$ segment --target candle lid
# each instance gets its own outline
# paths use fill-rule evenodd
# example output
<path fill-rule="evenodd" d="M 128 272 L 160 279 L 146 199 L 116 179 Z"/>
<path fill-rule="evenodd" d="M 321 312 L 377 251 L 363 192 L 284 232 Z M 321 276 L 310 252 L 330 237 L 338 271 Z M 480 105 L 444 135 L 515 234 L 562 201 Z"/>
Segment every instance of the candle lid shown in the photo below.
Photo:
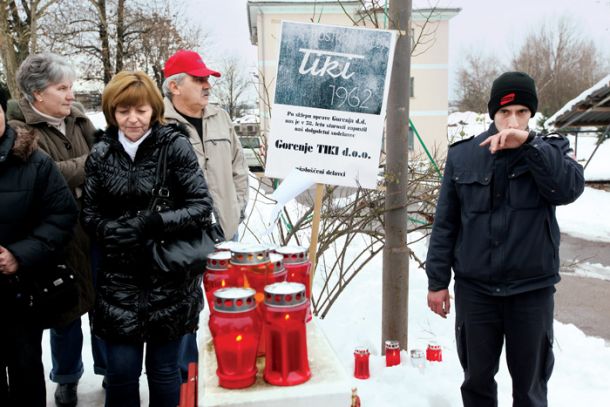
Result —
<path fill-rule="evenodd" d="M 284 260 L 283 256 L 276 253 L 270 253 L 269 256 L 271 264 L 272 262 L 273 268 L 273 274 L 280 273 L 284 272 L 285 270 L 284 264 Z"/>
<path fill-rule="evenodd" d="M 250 288 L 233 287 L 217 289 L 213 294 L 214 296 L 214 309 L 217 311 L 229 313 L 236 313 L 249 311 L 257 307 L 254 298 L 256 291 Z"/>
<path fill-rule="evenodd" d="M 435 342 L 430 342 L 428 345 L 428 349 L 433 350 L 440 350 L 441 348 L 441 346 Z"/>
<path fill-rule="evenodd" d="M 231 261 L 232 264 L 246 265 L 254 265 L 261 264 L 269 262 L 269 250 L 265 246 L 259 245 L 251 245 L 247 246 L 241 245 L 241 246 L 232 248 L 231 251 L 232 254 Z"/>
<path fill-rule="evenodd" d="M 368 355 L 370 354 L 368 348 L 364 346 L 359 346 L 355 348 L 354 353 L 354 354 L 361 355 Z"/>
<path fill-rule="evenodd" d="M 307 301 L 306 292 L 305 294 L 306 289 L 304 284 L 292 282 L 280 282 L 265 286 L 264 290 L 265 292 L 265 305 L 273 307 L 290 307 L 300 305 Z"/>
<path fill-rule="evenodd" d="M 291 246 L 285 246 L 277 248 L 275 252 L 284 256 L 284 264 L 296 264 L 303 263 L 307 262 L 308 258 L 308 250 L 306 247 L 293 245 Z"/>
<path fill-rule="evenodd" d="M 395 340 L 386 340 L 385 343 L 385 349 L 398 349 L 400 348 L 399 341 Z"/>
<path fill-rule="evenodd" d="M 207 270 L 228 270 L 229 262 L 231 258 L 231 253 L 227 251 L 219 251 L 209 255 L 207 261 Z"/>

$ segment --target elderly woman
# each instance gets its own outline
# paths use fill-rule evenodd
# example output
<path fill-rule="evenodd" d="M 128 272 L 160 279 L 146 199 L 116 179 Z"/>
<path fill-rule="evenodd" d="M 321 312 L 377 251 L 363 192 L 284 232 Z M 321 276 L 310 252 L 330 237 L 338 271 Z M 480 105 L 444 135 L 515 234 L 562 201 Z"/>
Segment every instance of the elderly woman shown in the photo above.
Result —
<path fill-rule="evenodd" d="M 36 134 L 21 129 L 14 131 L 5 124 L 6 99 L 3 92 L 0 96 L 0 310 L 0 325 L 2 329 L 0 336 L 0 406 L 46 406 L 46 396 L 41 344 L 43 330 L 39 322 L 18 299 L 19 290 L 15 288 L 18 281 L 33 280 L 38 275 L 49 270 L 53 263 L 63 260 L 58 256 L 70 237 L 78 216 L 78 209 L 65 181 L 50 157 L 36 148 Z"/>
<path fill-rule="evenodd" d="M 38 136 L 40 147 L 55 161 L 77 201 L 80 199 L 85 176 L 84 165 L 92 144 L 95 128 L 84 113 L 81 106 L 76 104 L 72 88 L 76 73 L 66 59 L 51 53 L 32 54 L 23 61 L 17 73 L 17 81 L 23 96 L 19 101 L 10 101 L 7 115 L 10 125 L 15 128 L 25 128 Z M 50 333 L 52 364 L 50 379 L 58 384 L 55 394 L 56 405 L 66 407 L 75 406 L 77 402 L 77 384 L 83 373 L 82 352 L 83 336 L 81 328 L 81 315 L 90 310 L 93 305 L 94 297 L 89 254 L 89 239 L 80 226 L 76 226 L 75 235 L 68 247 L 68 264 L 76 273 L 81 293 L 79 305 L 66 313 L 58 315 L 56 322 Z"/>
<path fill-rule="evenodd" d="M 164 106 L 161 96 L 151 79 L 142 72 L 121 72 L 114 76 L 105 89 L 102 98 L 103 111 L 109 127 L 94 146 L 87 162 L 83 214 L 84 227 L 99 241 L 102 253 L 95 309 L 93 315 L 93 332 L 104 340 L 107 352 L 106 391 L 106 406 L 139 406 L 139 380 L 146 343 L 145 364 L 152 406 L 176 406 L 179 401 L 180 376 L 178 366 L 178 350 L 180 338 L 186 333 L 195 331 L 202 306 L 201 274 L 178 270 L 164 271 L 153 261 L 149 241 L 178 239 L 200 227 L 201 223 L 209 219 L 211 202 L 203 175 L 184 129 L 176 125 L 163 125 Z M 162 151 L 166 152 L 166 186 L 173 201 L 171 207 L 150 211 L 159 162 L 163 160 Z"/>

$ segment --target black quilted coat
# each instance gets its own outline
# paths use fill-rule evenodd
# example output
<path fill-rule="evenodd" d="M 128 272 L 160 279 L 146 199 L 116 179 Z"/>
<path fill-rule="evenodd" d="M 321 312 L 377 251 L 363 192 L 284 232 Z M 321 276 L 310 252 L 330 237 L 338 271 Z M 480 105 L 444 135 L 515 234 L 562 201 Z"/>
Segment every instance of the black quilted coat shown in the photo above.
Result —
<path fill-rule="evenodd" d="M 212 207 L 203 174 L 197 163 L 197 159 L 184 130 L 176 125 L 157 126 L 139 147 L 133 162 L 118 140 L 117 129 L 111 127 L 93 147 L 85 166 L 86 176 L 82 220 L 88 232 L 94 237 L 103 222 L 134 214 L 147 208 L 149 204 L 162 145 L 169 143 L 167 162 L 168 167 L 167 184 L 175 203 L 173 209 L 159 213 L 163 221 L 163 236 L 174 238 L 209 215 Z M 126 342 L 139 342 L 143 341 L 164 342 L 178 338 L 197 329 L 198 318 L 203 305 L 203 296 L 201 288 L 201 276 L 178 272 L 162 272 L 153 265 L 149 251 L 144 244 L 141 248 L 125 247 L 123 253 L 107 252 L 101 243 L 103 255 L 98 275 L 96 303 L 92 320 L 93 332 L 106 340 Z"/>
<path fill-rule="evenodd" d="M 66 244 L 71 236 L 78 214 L 77 206 L 65 181 L 51 158 L 36 148 L 36 138 L 33 133 L 21 129 L 14 131 L 9 126 L 0 137 L 0 244 L 12 253 L 19 265 L 17 276 L 27 275 L 33 277 L 48 270 L 49 265 L 61 259 Z M 0 273 L 0 320 L 4 329 L 12 329 L 5 325 L 7 315 L 17 318 L 23 318 L 15 314 L 21 310 L 14 303 L 14 293 L 10 287 L 10 278 Z"/>

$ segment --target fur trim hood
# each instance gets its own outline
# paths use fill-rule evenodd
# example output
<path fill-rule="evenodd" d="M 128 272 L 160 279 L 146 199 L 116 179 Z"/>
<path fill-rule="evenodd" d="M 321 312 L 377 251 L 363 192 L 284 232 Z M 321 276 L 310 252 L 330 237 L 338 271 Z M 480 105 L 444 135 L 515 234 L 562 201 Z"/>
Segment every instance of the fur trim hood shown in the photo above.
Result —
<path fill-rule="evenodd" d="M 0 136 L 0 162 L 5 161 L 10 152 L 16 157 L 25 162 L 37 148 L 37 137 L 34 132 L 23 129 L 14 130 L 10 127 L 7 126 L 4 135 Z"/>

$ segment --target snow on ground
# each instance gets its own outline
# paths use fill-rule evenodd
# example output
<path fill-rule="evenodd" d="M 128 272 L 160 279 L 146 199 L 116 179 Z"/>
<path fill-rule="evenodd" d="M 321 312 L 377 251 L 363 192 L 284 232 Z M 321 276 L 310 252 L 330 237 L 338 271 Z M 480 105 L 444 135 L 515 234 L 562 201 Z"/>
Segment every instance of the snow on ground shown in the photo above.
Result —
<path fill-rule="evenodd" d="M 385 359 L 381 356 L 381 280 L 382 258 L 379 254 L 352 282 L 335 304 L 326 319 L 318 321 L 349 375 L 353 374 L 353 350 L 360 345 L 369 346 L 371 378 L 367 380 L 351 379 L 365 407 L 401 407 L 406 405 L 420 407 L 461 407 L 459 388 L 463 374 L 456 355 L 454 335 L 454 311 L 446 321 L 430 312 L 426 305 L 427 283 L 424 271 L 411 261 L 409 291 L 409 350 L 402 350 L 402 364 L 391 368 L 385 368 Z M 610 376 L 610 348 L 603 339 L 590 337 L 571 324 L 563 324 L 556 321 L 554 349 L 556 359 L 554 372 L 549 384 L 549 405 L 556 407 L 571 407 L 577 405 L 607 406 L 610 392 L 607 380 Z M 610 217 L 601 211 L 610 207 L 610 193 L 587 187 L 582 197 L 571 205 L 557 208 L 557 214 L 562 231 L 584 239 L 610 241 Z M 263 221 L 269 219 L 274 204 L 258 187 L 258 181 L 251 175 L 250 205 L 246 216 L 250 216 L 249 229 L 242 232 L 244 242 L 277 242 L 273 237 L 264 235 L 265 225 Z M 84 346 L 83 351 L 85 373 L 79 385 L 79 405 L 95 407 L 104 404 L 104 392 L 101 386 L 102 377 L 93 374 L 88 321 L 86 315 L 83 319 Z M 430 341 L 437 341 L 443 348 L 443 362 L 428 363 L 422 371 L 410 365 L 408 351 L 415 348 L 424 350 Z M 497 377 L 500 407 L 511 406 L 511 382 L 503 356 Z M 578 276 L 610 279 L 610 269 L 600 265 L 584 263 L 575 268 Z M 47 330 L 43 339 L 43 361 L 48 372 L 51 365 Z M 465 125 L 468 136 L 478 134 L 487 128 L 483 117 L 479 124 Z M 594 145 L 579 136 L 578 157 L 591 152 Z M 286 206 L 293 220 L 304 209 L 292 201 Z M 420 259 L 425 257 L 426 245 L 423 240 L 412 247 Z M 142 406 L 148 404 L 146 378 L 144 374 L 141 379 Z M 100 112 L 91 118 L 97 128 L 105 128 L 104 116 Z M 54 384 L 47 380 L 48 405 L 53 405 Z M 599 164 L 602 172 L 610 176 L 610 160 L 601 159 Z M 453 122 L 473 122 L 467 116 L 477 117 L 474 113 L 467 113 Z M 308 245 L 308 235 L 300 234 L 301 244 Z M 321 271 L 315 284 L 320 285 Z M 410 236 L 409 241 L 415 240 L 417 236 Z M 208 329 L 203 322 L 200 329 Z"/>
<path fill-rule="evenodd" d="M 585 190 L 579 199 L 569 205 L 557 207 L 556 212 L 561 231 L 576 237 L 588 240 L 605 241 L 610 242 L 610 217 L 607 212 L 610 207 L 610 193 L 585 186 Z"/>

